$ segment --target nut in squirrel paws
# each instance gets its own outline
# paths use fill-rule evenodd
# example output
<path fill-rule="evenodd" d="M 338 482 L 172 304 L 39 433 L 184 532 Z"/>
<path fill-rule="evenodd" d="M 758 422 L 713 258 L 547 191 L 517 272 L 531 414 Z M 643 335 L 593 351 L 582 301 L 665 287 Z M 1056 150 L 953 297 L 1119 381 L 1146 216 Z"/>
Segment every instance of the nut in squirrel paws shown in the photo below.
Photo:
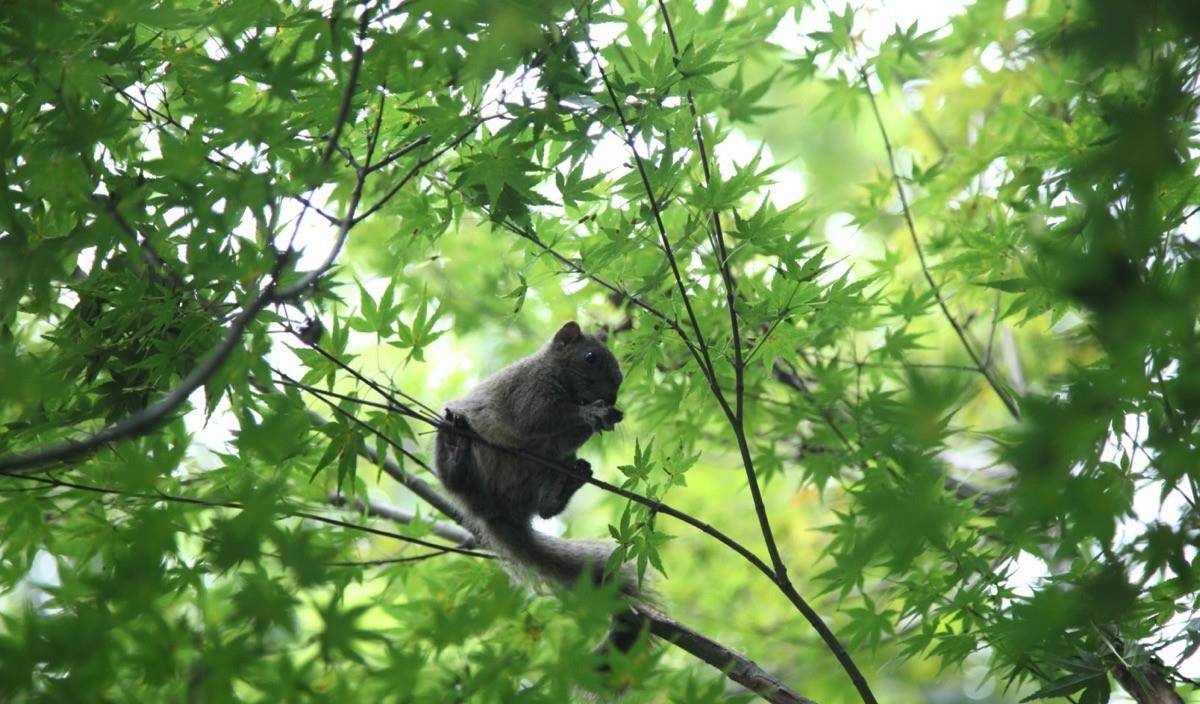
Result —
<path fill-rule="evenodd" d="M 601 400 L 597 400 L 584 406 L 584 416 L 593 431 L 611 431 L 623 418 L 623 412 L 615 407 Z"/>

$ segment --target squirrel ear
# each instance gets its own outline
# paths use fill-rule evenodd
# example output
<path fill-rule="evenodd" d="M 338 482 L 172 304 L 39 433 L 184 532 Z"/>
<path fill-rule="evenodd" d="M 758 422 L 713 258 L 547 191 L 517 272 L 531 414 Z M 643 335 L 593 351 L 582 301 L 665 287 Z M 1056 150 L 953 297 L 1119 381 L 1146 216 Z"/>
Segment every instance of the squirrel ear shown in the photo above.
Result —
<path fill-rule="evenodd" d="M 565 345 L 577 339 L 582 333 L 578 324 L 574 321 L 567 321 L 556 333 L 553 340 L 556 345 Z"/>

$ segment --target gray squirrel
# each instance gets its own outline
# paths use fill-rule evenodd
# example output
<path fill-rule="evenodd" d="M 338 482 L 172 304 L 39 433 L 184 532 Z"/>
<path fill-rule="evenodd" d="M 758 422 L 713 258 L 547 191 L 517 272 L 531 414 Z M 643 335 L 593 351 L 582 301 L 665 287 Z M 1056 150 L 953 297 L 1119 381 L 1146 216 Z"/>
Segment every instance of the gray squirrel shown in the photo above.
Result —
<path fill-rule="evenodd" d="M 595 584 L 604 580 L 604 567 L 614 547 L 608 541 L 564 540 L 538 531 L 530 524 L 535 514 L 547 519 L 562 512 L 575 492 L 592 476 L 591 466 L 574 454 L 595 433 L 612 430 L 624 415 L 615 405 L 622 377 L 618 362 L 599 337 L 584 333 L 575 321 L 566 322 L 541 349 L 492 374 L 464 396 L 445 405 L 445 425 L 437 430 L 435 467 L 443 484 L 462 505 L 472 529 L 488 547 L 539 577 L 570 587 L 586 574 Z M 639 621 L 631 612 L 619 614 L 608 644 L 624 652 L 636 641 Z M 638 596 L 636 581 L 624 571 L 614 576 L 620 592 L 629 598 Z M 549 461 L 574 470 L 570 473 L 545 465 Z"/>

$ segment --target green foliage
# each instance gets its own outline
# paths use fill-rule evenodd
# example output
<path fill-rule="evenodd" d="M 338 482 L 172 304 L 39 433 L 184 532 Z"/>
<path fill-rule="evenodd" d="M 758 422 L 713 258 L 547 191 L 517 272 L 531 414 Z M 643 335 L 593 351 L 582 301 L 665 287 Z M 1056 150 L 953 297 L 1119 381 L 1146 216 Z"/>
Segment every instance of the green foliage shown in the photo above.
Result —
<path fill-rule="evenodd" d="M 872 12 L 800 2 L 394 2 L 74 0 L 6 3 L 0 17 L 0 686 L 6 701 L 568 701 L 586 690 L 626 687 L 628 701 L 744 702 L 745 694 L 684 651 L 659 643 L 607 659 L 594 652 L 617 601 L 607 589 L 530 590 L 513 585 L 496 561 L 455 548 L 455 528 L 410 478 L 431 482 L 428 415 L 483 375 L 536 348 L 562 319 L 605 327 L 625 372 L 620 430 L 586 447 L 598 476 L 641 502 L 585 487 L 566 516 L 573 536 L 612 536 L 618 550 L 679 620 L 749 656 L 798 692 L 819 701 L 851 701 L 856 689 L 788 592 L 793 585 L 838 636 L 880 700 L 1108 701 L 1118 689 L 1141 701 L 1149 690 L 1186 690 L 1195 671 L 1200 479 L 1200 248 L 1200 10 L 1189 0 L 975 1 L 941 28 L 906 22 L 880 34 Z M 59 461 L 14 469 L 13 458 L 140 417 L 231 339 L 231 350 L 189 396 L 137 429 Z M 402 506 L 393 522 L 359 502 Z"/>

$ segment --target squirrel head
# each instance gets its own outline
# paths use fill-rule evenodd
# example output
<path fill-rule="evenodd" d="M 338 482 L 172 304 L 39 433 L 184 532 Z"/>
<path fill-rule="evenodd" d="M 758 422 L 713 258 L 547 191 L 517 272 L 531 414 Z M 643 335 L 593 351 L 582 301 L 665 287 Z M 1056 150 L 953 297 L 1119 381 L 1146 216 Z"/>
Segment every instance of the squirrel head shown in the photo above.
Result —
<path fill-rule="evenodd" d="M 601 339 L 595 335 L 584 333 L 575 321 L 570 321 L 561 326 L 544 349 L 544 354 L 553 360 L 555 368 L 560 371 L 560 380 L 566 387 L 577 404 L 584 405 L 599 400 L 615 406 L 619 387 L 623 379 L 617 360 Z"/>

